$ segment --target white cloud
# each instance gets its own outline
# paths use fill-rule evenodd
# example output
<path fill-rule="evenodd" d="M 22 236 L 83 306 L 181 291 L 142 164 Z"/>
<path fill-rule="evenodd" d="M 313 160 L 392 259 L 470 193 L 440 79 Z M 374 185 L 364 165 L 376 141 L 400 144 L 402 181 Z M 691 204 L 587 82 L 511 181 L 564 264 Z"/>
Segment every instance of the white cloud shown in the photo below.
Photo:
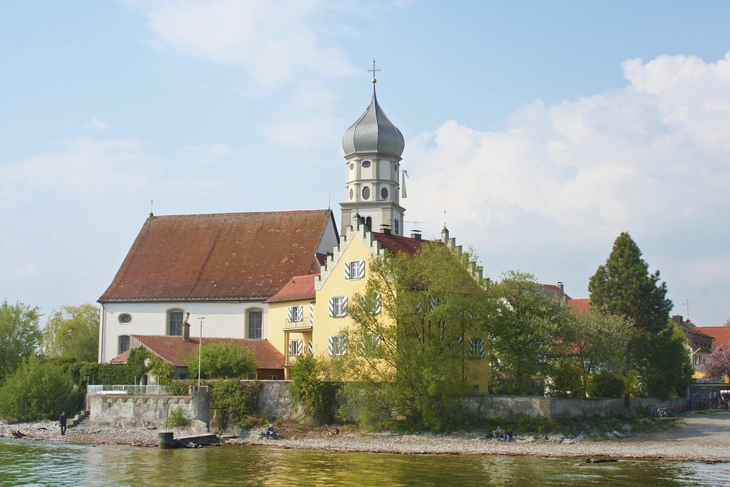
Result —
<path fill-rule="evenodd" d="M 584 241 L 610 238 L 623 230 L 640 228 L 658 235 L 672 227 L 686 229 L 698 221 L 711 221 L 718 207 L 730 214 L 730 113 L 730 52 L 723 61 L 711 65 L 696 58 L 662 56 L 644 65 L 638 60 L 624 62 L 624 71 L 631 84 L 620 90 L 547 107 L 539 101 L 523 108 L 511 118 L 508 131 L 483 133 L 450 121 L 410 142 L 406 153 L 413 191 L 408 207 L 417 208 L 418 220 L 440 214 L 446 201 L 453 225 L 466 228 L 477 222 L 478 233 L 487 232 L 492 222 L 523 219 L 526 214 L 534 214 L 556 226 L 570 239 Z"/>
<path fill-rule="evenodd" d="M 340 48 L 323 46 L 317 32 L 323 28 L 318 19 L 321 12 L 327 9 L 327 4 L 317 0 L 307 0 L 264 2 L 247 2 L 228 0 L 170 2 L 130 2 L 142 9 L 147 17 L 156 42 L 161 47 L 168 47 L 186 55 L 209 59 L 217 62 L 242 66 L 262 86 L 274 86 L 289 79 L 296 74 L 304 73 L 326 78 L 350 75 L 355 71 Z"/>
<path fill-rule="evenodd" d="M 89 121 L 85 122 L 81 124 L 81 128 L 89 130 L 106 130 L 108 127 L 106 122 L 100 120 L 95 116 Z"/>

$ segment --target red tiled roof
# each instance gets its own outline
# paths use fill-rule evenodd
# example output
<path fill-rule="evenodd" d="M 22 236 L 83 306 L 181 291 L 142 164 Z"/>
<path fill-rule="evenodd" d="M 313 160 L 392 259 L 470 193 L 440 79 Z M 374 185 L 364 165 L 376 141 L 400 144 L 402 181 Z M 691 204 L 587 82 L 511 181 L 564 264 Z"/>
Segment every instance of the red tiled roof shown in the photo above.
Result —
<path fill-rule="evenodd" d="M 569 301 L 571 298 L 559 286 L 551 284 L 540 284 L 543 293 L 551 297 L 557 296 L 560 297 L 566 297 Z"/>
<path fill-rule="evenodd" d="M 730 344 L 730 327 L 724 326 L 710 326 L 708 327 L 696 327 L 692 329 L 692 332 L 698 332 L 703 334 L 708 335 L 714 338 L 713 346 L 715 347 L 722 346 L 726 349 Z"/>
<path fill-rule="evenodd" d="M 579 312 L 590 309 L 591 305 L 590 298 L 581 298 L 577 299 L 570 299 L 569 304 L 572 310 Z"/>
<path fill-rule="evenodd" d="M 185 357 L 197 354 L 198 338 L 191 337 L 189 342 L 184 341 L 181 336 L 159 336 L 134 335 L 130 336 L 151 352 L 176 367 L 186 367 Z M 284 357 L 277 349 L 266 340 L 223 338 L 209 338 L 203 337 L 203 344 L 210 343 L 226 343 L 231 342 L 246 350 L 252 350 L 259 362 L 259 369 L 283 369 Z M 112 363 L 126 363 L 126 357 L 121 361 L 124 354 L 112 359 Z"/>
<path fill-rule="evenodd" d="M 316 254 L 331 217 L 331 210 L 298 211 L 193 215 L 153 216 L 147 219 L 113 281 L 99 301 L 213 300 L 244 299 L 264 299 L 273 295 L 293 276 L 319 273 L 320 267 Z"/>
<path fill-rule="evenodd" d="M 125 364 L 127 361 L 129 357 L 130 349 L 115 357 L 110 360 L 110 363 L 115 364 Z"/>
<path fill-rule="evenodd" d="M 418 239 L 381 233 L 377 233 L 373 232 L 375 239 L 379 241 L 382 247 L 394 253 L 404 252 L 410 255 L 415 255 L 422 247 L 423 243 L 428 242 Z"/>
<path fill-rule="evenodd" d="M 280 291 L 270 298 L 265 301 L 267 303 L 272 303 L 290 301 L 309 299 L 315 299 L 316 295 L 314 287 L 314 275 L 309 275 L 305 276 L 296 276 L 286 283 Z"/>

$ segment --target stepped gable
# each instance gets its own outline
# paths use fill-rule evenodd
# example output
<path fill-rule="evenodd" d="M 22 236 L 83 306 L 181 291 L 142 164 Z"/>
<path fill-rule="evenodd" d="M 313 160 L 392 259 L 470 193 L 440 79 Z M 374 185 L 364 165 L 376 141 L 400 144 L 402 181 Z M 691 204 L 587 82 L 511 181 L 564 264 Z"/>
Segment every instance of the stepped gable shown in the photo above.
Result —
<path fill-rule="evenodd" d="M 317 252 L 328 223 L 332 218 L 331 210 L 236 213 L 192 215 L 150 216 L 146 221 L 109 288 L 100 298 L 98 302 L 129 301 L 196 300 L 248 300 L 265 299 L 275 294 L 293 276 L 319 273 L 320 267 Z"/>

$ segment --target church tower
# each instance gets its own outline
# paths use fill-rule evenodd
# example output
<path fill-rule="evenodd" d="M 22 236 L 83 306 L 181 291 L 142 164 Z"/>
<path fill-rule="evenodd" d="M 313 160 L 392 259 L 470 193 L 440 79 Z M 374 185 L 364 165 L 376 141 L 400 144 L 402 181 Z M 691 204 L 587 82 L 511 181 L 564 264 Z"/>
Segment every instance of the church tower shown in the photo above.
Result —
<path fill-rule="evenodd" d="M 404 139 L 399 129 L 392 124 L 378 104 L 375 88 L 376 79 L 372 78 L 373 92 L 370 104 L 360 118 L 348 128 L 343 137 L 342 143 L 346 162 L 346 191 L 345 202 L 340 204 L 342 212 L 342 230 L 353 224 L 353 220 L 357 218 L 375 232 L 389 232 L 395 235 L 402 235 L 404 230 L 403 220 L 405 209 L 399 203 L 399 185 L 400 163 L 405 144 Z"/>

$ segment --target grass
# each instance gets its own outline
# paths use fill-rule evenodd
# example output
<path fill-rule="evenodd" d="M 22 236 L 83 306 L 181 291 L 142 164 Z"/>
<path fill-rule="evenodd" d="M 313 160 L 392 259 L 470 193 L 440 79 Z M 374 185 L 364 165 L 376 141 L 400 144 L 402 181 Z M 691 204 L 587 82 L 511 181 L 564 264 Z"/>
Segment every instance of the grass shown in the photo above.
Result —
<path fill-rule="evenodd" d="M 697 414 L 705 414 L 705 415 L 709 414 L 722 413 L 727 411 L 724 409 L 702 409 L 704 410 L 699 410 L 694 413 Z"/>

